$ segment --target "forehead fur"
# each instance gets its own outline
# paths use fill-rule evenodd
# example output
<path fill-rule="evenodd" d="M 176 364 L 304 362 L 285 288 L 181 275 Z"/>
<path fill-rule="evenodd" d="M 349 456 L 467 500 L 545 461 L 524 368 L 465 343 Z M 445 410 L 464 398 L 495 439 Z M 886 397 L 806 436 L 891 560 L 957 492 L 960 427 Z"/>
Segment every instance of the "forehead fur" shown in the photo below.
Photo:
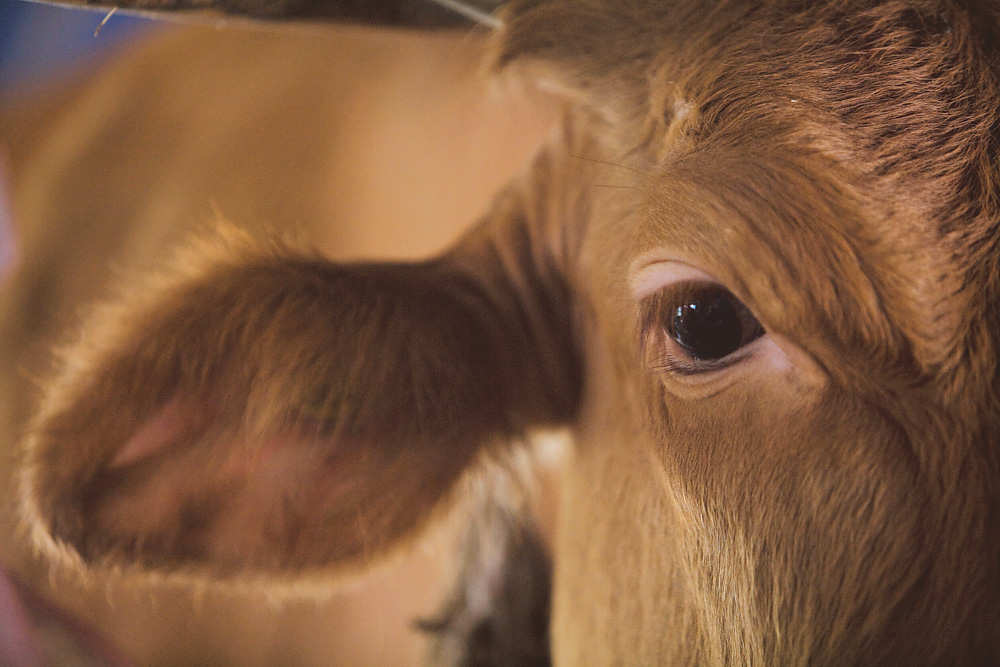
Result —
<path fill-rule="evenodd" d="M 971 337 L 980 336 L 997 297 L 995 283 L 1000 227 L 1000 66 L 998 32 L 1000 5 L 993 2 L 968 3 L 932 0 L 758 1 L 601 2 L 596 0 L 529 0 L 511 5 L 496 58 L 501 65 L 517 60 L 539 60 L 554 64 L 566 86 L 605 118 L 622 152 L 661 165 L 696 151 L 723 148 L 727 153 L 783 150 L 838 192 L 852 194 L 854 207 L 863 212 L 862 228 L 844 230 L 860 259 L 883 284 L 874 286 L 888 311 L 896 310 L 924 370 L 943 371 L 958 365 Z"/>
<path fill-rule="evenodd" d="M 697 136 L 705 140 L 750 142 L 813 124 L 827 135 L 840 134 L 846 140 L 829 152 L 895 187 L 916 180 L 924 187 L 908 194 L 924 201 L 939 233 L 951 237 L 982 213 L 991 213 L 994 225 L 977 225 L 976 237 L 996 228 L 1000 82 L 1000 3 L 965 3 L 931 0 L 831 0 L 826 2 L 721 0 L 681 2 L 572 0 L 523 0 L 508 7 L 508 25 L 496 53 L 500 66 L 518 59 L 538 59 L 555 64 L 572 83 L 586 87 L 592 104 L 617 108 L 616 119 L 660 114 L 669 124 L 678 108 L 697 110 Z"/>

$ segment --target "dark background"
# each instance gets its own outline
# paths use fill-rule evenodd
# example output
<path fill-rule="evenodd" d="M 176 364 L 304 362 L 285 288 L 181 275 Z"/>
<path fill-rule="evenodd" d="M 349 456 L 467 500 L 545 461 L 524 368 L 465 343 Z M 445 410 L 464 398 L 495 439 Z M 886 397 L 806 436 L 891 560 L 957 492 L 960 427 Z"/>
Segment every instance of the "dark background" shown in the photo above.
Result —
<path fill-rule="evenodd" d="M 86 10 L 66 8 L 16 0 L 0 0 L 0 96 L 11 96 L 42 84 L 46 78 L 69 74 L 104 54 L 152 29 L 154 21 L 115 13 L 99 31 L 95 38 L 95 31 L 107 14 L 107 10 Z"/>

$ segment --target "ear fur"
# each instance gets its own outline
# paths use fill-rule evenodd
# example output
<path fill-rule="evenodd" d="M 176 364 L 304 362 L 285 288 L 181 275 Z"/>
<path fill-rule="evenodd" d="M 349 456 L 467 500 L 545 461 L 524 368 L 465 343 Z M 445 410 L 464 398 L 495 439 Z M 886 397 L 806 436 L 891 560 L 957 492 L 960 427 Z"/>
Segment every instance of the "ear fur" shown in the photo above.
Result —
<path fill-rule="evenodd" d="M 146 571 L 215 579 L 298 578 L 312 571 L 363 567 L 410 540 L 437 513 L 463 473 L 530 425 L 566 419 L 567 409 L 538 394 L 538 351 L 529 349 L 536 337 L 506 315 L 518 306 L 494 301 L 517 295 L 494 284 L 496 277 L 473 276 L 452 256 L 417 264 L 336 264 L 228 230 L 217 240 L 195 244 L 148 288 L 94 314 L 78 343 L 64 350 L 61 374 L 52 385 L 26 443 L 21 502 L 37 547 L 70 565 Z"/>

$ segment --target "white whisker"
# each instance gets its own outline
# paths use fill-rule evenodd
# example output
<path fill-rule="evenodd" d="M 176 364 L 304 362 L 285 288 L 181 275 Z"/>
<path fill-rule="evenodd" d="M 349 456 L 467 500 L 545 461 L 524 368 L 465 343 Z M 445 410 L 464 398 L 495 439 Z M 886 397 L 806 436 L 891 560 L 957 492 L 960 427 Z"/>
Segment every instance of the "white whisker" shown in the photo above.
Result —
<path fill-rule="evenodd" d="M 495 30 L 499 30 L 503 26 L 503 22 L 498 18 L 489 13 L 458 0 L 429 0 L 432 2 L 455 12 L 480 24 Z"/>

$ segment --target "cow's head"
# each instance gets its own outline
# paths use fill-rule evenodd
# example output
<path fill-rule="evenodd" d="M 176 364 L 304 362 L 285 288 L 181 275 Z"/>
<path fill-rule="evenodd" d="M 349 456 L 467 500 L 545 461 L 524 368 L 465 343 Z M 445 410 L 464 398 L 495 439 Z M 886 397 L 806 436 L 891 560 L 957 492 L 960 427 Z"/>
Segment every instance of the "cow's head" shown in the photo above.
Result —
<path fill-rule="evenodd" d="M 213 578 L 298 578 L 359 568 L 401 547 L 454 500 L 457 481 L 488 458 L 502 458 L 535 426 L 567 424 L 575 434 L 560 489 L 560 509 L 553 548 L 552 645 L 556 662 L 606 664 L 978 664 L 1000 660 L 1000 546 L 997 373 L 1000 266 L 1000 4 L 905 0 L 841 2 L 532 0 L 498 9 L 497 66 L 517 64 L 567 94 L 567 120 L 524 177 L 502 192 L 480 224 L 446 255 L 421 264 L 331 264 L 324 259 L 231 233 L 180 252 L 173 267 L 93 317 L 53 382 L 28 441 L 23 503 L 39 546 L 67 562 Z M 305 11 L 294 3 L 290 13 L 328 16 L 352 3 Z"/>

